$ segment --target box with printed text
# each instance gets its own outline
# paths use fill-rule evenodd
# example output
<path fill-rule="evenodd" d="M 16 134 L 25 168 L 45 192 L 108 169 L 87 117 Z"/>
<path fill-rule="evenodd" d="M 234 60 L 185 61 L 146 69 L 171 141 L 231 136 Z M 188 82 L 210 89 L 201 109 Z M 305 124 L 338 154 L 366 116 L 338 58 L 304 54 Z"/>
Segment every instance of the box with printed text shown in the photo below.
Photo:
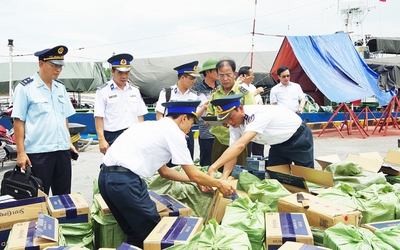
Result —
<path fill-rule="evenodd" d="M 287 241 L 291 241 L 309 244 L 314 244 L 313 236 L 306 217 L 303 213 L 265 213 L 266 235 L 266 250 L 276 250 L 281 246 Z"/>
<path fill-rule="evenodd" d="M 54 196 L 47 197 L 47 204 L 49 213 L 52 217 L 57 218 L 60 224 L 67 223 L 81 223 L 90 222 L 90 211 L 88 203 L 85 200 L 82 194 L 78 193 L 73 194 L 69 194 Z"/>

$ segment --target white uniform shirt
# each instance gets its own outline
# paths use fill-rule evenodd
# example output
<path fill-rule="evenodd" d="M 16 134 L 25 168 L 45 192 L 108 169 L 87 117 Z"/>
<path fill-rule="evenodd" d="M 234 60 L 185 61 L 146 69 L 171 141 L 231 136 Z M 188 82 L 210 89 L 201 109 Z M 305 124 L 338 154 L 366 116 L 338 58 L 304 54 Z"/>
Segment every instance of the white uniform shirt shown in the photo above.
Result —
<path fill-rule="evenodd" d="M 245 88 L 247 90 L 254 95 L 254 93 L 257 89 L 255 85 L 251 83 L 248 86 L 246 83 L 242 83 L 241 86 Z M 262 98 L 260 94 L 256 94 L 258 95 L 254 96 L 256 104 L 260 103 L 261 100 L 262 102 Z"/>
<path fill-rule="evenodd" d="M 139 123 L 138 116 L 142 116 L 149 113 L 138 88 L 126 83 L 124 89 L 120 89 L 115 82 L 112 80 L 97 88 L 95 99 L 94 114 L 95 117 L 103 117 L 104 125 L 104 130 L 112 132 L 128 128 L 134 124 Z"/>
<path fill-rule="evenodd" d="M 193 101 L 200 100 L 201 102 L 199 105 L 200 108 L 204 103 L 207 100 L 205 95 L 197 95 L 197 92 L 191 89 L 188 89 L 185 93 L 181 93 L 178 88 L 177 84 L 176 84 L 170 87 L 171 91 L 170 101 Z M 159 96 L 155 110 L 161 113 L 164 113 L 165 109 L 161 104 L 166 102 L 166 90 L 164 89 L 160 92 Z"/>
<path fill-rule="evenodd" d="M 299 107 L 299 102 L 303 97 L 304 99 L 305 95 L 302 90 L 299 84 L 291 82 L 289 82 L 288 86 L 285 86 L 281 83 L 278 84 L 271 89 L 270 94 L 270 103 L 276 103 L 280 106 L 284 106 L 295 112 L 297 112 L 297 111 Z"/>
<path fill-rule="evenodd" d="M 184 134 L 172 119 L 167 117 L 157 121 L 147 121 L 133 125 L 119 136 L 107 151 L 103 158 L 104 164 L 108 166 L 117 165 L 122 166 L 143 177 L 149 177 L 153 176 L 155 172 L 165 164 L 172 158 L 172 163 L 179 165 L 193 165 L 193 164 Z"/>
<path fill-rule="evenodd" d="M 273 145 L 281 143 L 286 141 L 295 133 L 302 123 L 302 119 L 295 113 L 284 107 L 272 105 L 244 105 L 245 119 L 244 124 L 241 124 L 238 128 L 230 127 L 230 145 L 237 141 L 244 132 L 249 131 L 253 131 L 258 133 L 253 139 L 252 141 L 260 144 Z"/>

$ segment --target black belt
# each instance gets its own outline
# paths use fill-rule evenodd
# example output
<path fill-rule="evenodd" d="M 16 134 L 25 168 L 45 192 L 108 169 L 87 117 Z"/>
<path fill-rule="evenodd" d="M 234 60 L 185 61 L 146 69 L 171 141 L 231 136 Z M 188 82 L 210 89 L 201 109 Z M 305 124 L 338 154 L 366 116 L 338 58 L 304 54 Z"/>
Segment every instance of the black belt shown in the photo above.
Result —
<path fill-rule="evenodd" d="M 100 169 L 101 167 L 102 171 L 107 172 L 129 172 L 130 170 L 121 166 L 114 165 L 112 166 L 106 166 L 105 164 L 101 164 Z"/>
<path fill-rule="evenodd" d="M 304 120 L 296 131 L 292 136 L 291 138 L 295 137 L 301 134 L 307 126 L 308 119 L 307 119 L 305 120 Z"/>

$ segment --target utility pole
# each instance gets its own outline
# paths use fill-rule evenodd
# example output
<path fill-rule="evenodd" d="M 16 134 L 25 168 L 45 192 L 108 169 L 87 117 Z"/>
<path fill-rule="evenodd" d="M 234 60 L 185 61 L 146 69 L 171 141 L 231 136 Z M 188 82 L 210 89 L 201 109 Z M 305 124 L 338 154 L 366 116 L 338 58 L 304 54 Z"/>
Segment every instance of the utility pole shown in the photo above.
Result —
<path fill-rule="evenodd" d="M 12 72 L 13 72 L 12 68 L 13 62 L 12 58 L 13 46 L 13 39 L 8 39 L 9 54 L 10 59 L 9 66 L 9 106 L 12 106 L 13 104 L 13 92 L 12 88 L 13 76 Z"/>

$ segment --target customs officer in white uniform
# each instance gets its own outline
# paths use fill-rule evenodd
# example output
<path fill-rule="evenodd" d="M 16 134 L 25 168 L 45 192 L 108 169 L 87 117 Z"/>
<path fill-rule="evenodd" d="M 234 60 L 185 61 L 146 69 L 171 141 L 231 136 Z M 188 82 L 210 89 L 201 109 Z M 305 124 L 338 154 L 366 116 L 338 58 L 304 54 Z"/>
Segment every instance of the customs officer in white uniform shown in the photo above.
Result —
<path fill-rule="evenodd" d="M 198 60 L 175 67 L 174 70 L 176 70 L 178 74 L 178 82 L 169 88 L 165 88 L 160 92 L 158 101 L 155 109 L 156 115 L 157 120 L 161 119 L 164 115 L 165 109 L 162 105 L 162 103 L 172 101 L 189 101 L 200 100 L 201 102 L 197 110 L 198 117 L 200 117 L 207 107 L 208 101 L 204 95 L 198 96 L 196 91 L 192 90 L 197 78 L 201 76 L 198 71 Z M 188 135 L 187 140 L 187 144 L 191 154 L 192 160 L 194 156 L 194 141 L 193 132 L 191 129 Z M 169 166 L 173 166 L 172 164 L 168 164 Z"/>
<path fill-rule="evenodd" d="M 144 115 L 149 113 L 140 93 L 139 87 L 128 82 L 131 68 L 131 63 L 133 59 L 132 55 L 128 54 L 118 54 L 108 59 L 108 61 L 111 65 L 111 72 L 114 78 L 98 88 L 96 92 L 94 111 L 95 122 L 96 130 L 99 142 L 99 149 L 104 155 L 108 148 L 121 133 L 134 124 L 144 121 Z"/>
<path fill-rule="evenodd" d="M 230 132 L 230 146 L 221 156 L 218 160 L 211 165 L 208 172 L 213 177 L 216 170 L 225 164 L 222 178 L 227 179 L 236 163 L 236 158 L 246 147 L 250 141 L 270 145 L 268 164 L 270 166 L 295 163 L 297 165 L 314 168 L 314 161 L 313 138 L 312 133 L 308 126 L 301 119 L 298 115 L 285 107 L 272 105 L 241 105 L 240 100 L 243 94 L 231 95 L 211 101 L 212 105 L 216 106 L 218 119 L 228 124 Z"/>
<path fill-rule="evenodd" d="M 210 187 L 216 187 L 225 195 L 232 195 L 235 190 L 230 181 L 214 179 L 194 166 L 188 149 L 186 145 L 186 135 L 197 118 L 196 108 L 201 101 L 177 101 L 162 104 L 167 108 L 167 116 L 157 121 L 147 121 L 133 125 L 120 135 L 104 155 L 98 180 L 100 192 L 122 230 L 127 236 L 126 243 L 143 248 L 143 241 L 154 228 L 160 220 L 155 204 L 149 197 L 146 182 L 140 177 L 152 177 L 157 170 L 161 177 L 176 181 L 197 183 L 202 190 L 206 191 Z M 174 164 L 181 165 L 185 173 L 179 172 L 172 168 L 167 167 L 166 163 L 172 158 Z"/>

